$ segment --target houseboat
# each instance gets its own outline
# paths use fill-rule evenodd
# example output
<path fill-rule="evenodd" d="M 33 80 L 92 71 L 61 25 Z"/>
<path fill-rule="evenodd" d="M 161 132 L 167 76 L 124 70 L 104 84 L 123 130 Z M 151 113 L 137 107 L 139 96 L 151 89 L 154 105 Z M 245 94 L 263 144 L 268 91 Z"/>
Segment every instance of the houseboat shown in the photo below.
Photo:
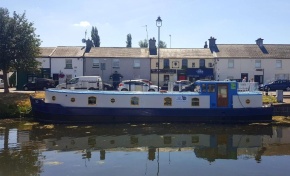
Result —
<path fill-rule="evenodd" d="M 108 91 L 86 90 L 62 89 L 48 89 L 45 93 L 45 99 L 30 97 L 33 115 L 36 120 L 50 122 L 62 122 L 67 123 L 76 122 L 91 123 L 150 122 L 220 122 L 224 123 L 229 122 L 249 122 L 272 121 L 273 107 L 269 106 L 264 106 L 262 102 L 262 93 L 258 91 L 258 87 L 256 83 L 240 83 L 233 81 L 196 81 L 196 92 L 176 92 L 170 91 L 150 92 L 128 91 Z"/>

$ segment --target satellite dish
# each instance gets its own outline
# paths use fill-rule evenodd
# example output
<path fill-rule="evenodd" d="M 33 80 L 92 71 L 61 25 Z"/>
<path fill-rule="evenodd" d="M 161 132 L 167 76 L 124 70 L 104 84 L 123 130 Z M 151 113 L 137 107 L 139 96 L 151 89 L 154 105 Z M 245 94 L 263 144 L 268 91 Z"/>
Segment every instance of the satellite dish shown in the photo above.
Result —
<path fill-rule="evenodd" d="M 86 43 L 86 40 L 84 39 L 82 39 L 82 43 Z"/>

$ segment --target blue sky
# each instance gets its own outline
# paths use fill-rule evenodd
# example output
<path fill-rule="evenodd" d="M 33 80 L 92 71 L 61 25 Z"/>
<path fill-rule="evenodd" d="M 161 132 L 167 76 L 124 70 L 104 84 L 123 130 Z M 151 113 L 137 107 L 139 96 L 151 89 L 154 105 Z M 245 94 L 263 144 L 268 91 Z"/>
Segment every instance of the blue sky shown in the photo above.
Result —
<path fill-rule="evenodd" d="M 90 37 L 92 25 L 98 28 L 101 43 L 101 47 L 126 47 L 127 34 L 132 34 L 132 47 L 139 47 L 138 42 L 147 38 L 158 38 L 158 29 L 156 26 L 156 20 L 159 15 L 163 21 L 160 30 L 160 39 L 166 43 L 168 48 L 189 48 L 202 48 L 205 42 L 212 36 L 216 38 L 218 44 L 255 44 L 255 40 L 259 38 L 263 38 L 265 44 L 290 44 L 290 24 L 289 20 L 290 14 L 290 0 L 141 0 L 32 0 L 0 0 L 0 6 L 8 9 L 11 15 L 15 11 L 21 14 L 26 12 L 26 16 L 29 21 L 34 23 L 36 30 L 36 34 L 40 35 L 42 42 L 41 46 L 45 47 L 50 46 L 81 46 L 85 45 L 81 41 L 85 36 L 85 32 L 87 29 L 87 34 L 86 38 Z"/>

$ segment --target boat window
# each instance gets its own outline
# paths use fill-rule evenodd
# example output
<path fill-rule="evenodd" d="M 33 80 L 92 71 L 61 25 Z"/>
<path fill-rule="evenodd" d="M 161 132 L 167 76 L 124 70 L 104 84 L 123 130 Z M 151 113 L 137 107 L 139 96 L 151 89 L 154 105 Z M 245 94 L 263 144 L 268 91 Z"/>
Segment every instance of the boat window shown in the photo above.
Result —
<path fill-rule="evenodd" d="M 54 96 L 52 96 L 52 100 L 55 101 L 56 99 L 56 97 Z"/>
<path fill-rule="evenodd" d="M 213 84 L 209 84 L 208 87 L 208 92 L 215 92 L 215 85 Z"/>
<path fill-rule="evenodd" d="M 198 143 L 199 141 L 199 136 L 192 136 L 192 143 Z"/>
<path fill-rule="evenodd" d="M 199 98 L 192 98 L 192 106 L 199 106 Z"/>
<path fill-rule="evenodd" d="M 172 106 L 172 99 L 170 97 L 166 97 L 165 99 L 164 97 L 164 106 Z"/>
<path fill-rule="evenodd" d="M 166 144 L 171 144 L 172 143 L 172 139 L 171 136 L 164 136 L 164 138 L 162 139 L 164 139 L 163 143 Z"/>
<path fill-rule="evenodd" d="M 96 103 L 97 98 L 92 96 L 90 97 L 88 97 L 88 104 L 91 105 L 95 105 Z"/>
<path fill-rule="evenodd" d="M 202 84 L 202 92 L 206 92 L 206 84 Z"/>
<path fill-rule="evenodd" d="M 138 142 L 138 137 L 134 136 L 131 136 L 130 139 L 131 144 L 134 145 L 138 145 L 139 141 Z"/>
<path fill-rule="evenodd" d="M 134 106 L 139 105 L 139 98 L 137 97 L 131 97 L 131 105 L 136 105 Z"/>

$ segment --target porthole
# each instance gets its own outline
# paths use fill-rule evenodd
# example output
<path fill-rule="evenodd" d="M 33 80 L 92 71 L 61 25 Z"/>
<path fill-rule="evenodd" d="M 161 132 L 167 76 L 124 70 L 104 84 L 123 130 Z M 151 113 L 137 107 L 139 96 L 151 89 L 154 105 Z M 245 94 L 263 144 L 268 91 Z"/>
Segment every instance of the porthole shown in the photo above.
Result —
<path fill-rule="evenodd" d="M 71 98 L 71 102 L 75 102 L 75 98 Z"/>
<path fill-rule="evenodd" d="M 250 104 L 250 100 L 248 99 L 246 99 L 246 104 Z"/>
<path fill-rule="evenodd" d="M 111 103 L 115 103 L 115 99 L 113 98 L 111 98 Z"/>
<path fill-rule="evenodd" d="M 56 97 L 54 96 L 52 96 L 52 100 L 55 101 L 56 99 Z"/>

